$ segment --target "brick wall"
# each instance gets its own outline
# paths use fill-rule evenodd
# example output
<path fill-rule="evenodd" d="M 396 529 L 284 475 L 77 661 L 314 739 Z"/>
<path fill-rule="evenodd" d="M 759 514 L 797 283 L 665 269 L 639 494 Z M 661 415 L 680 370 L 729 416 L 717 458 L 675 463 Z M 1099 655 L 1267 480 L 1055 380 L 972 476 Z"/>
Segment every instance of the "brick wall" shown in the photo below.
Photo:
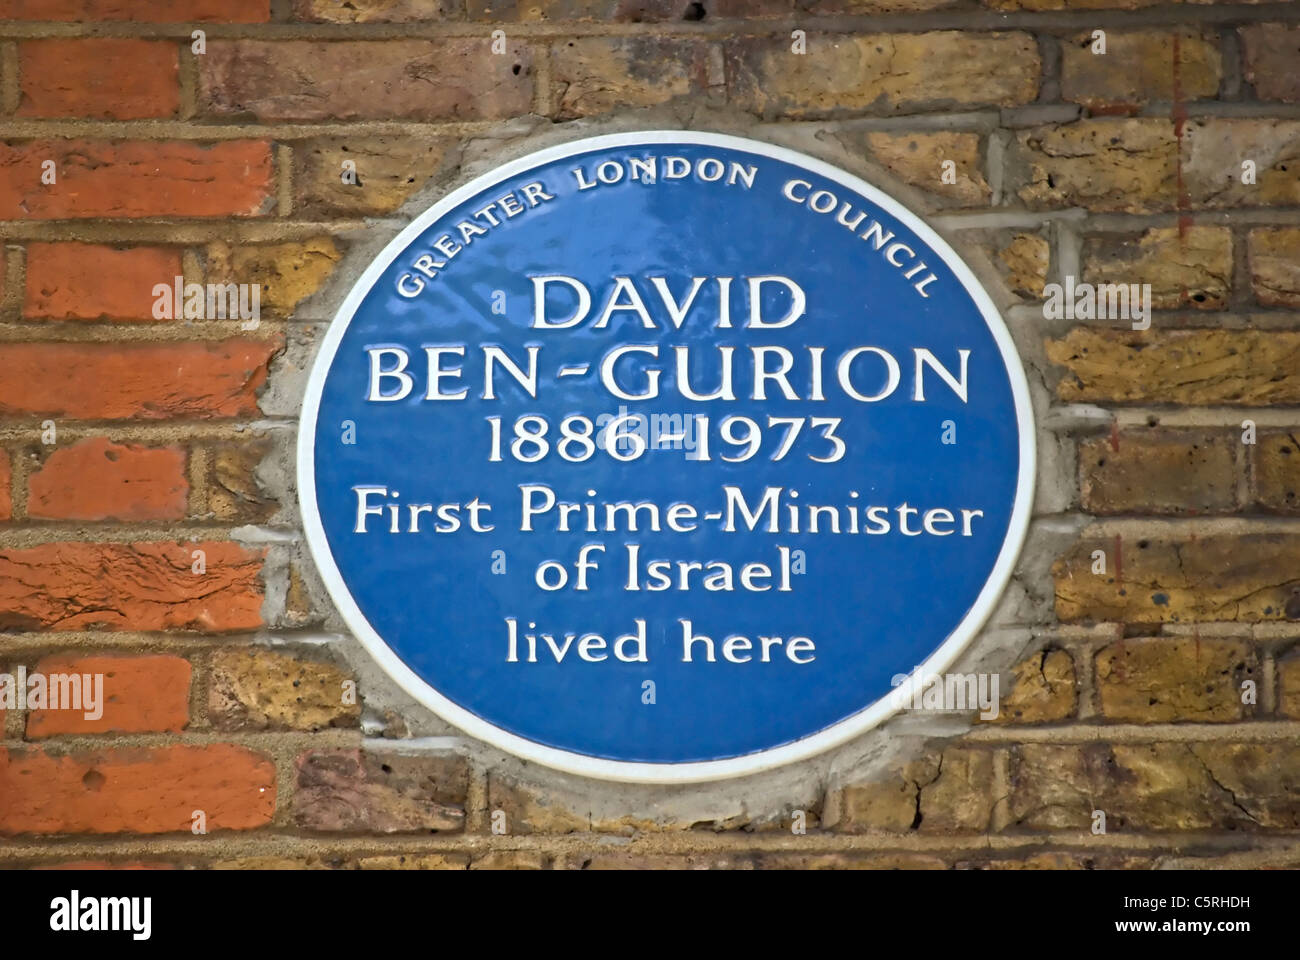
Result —
<path fill-rule="evenodd" d="M 0 670 L 104 673 L 110 698 L 99 718 L 39 709 L 0 711 L 0 863 L 368 868 L 704 866 L 948 867 L 1300 865 L 1300 42 L 1300 5 L 1090 0 L 232 0 L 0 0 Z M 688 790 L 595 784 L 523 764 L 468 740 L 406 700 L 341 630 L 302 545 L 290 463 L 304 374 L 319 336 L 367 250 L 405 222 L 396 212 L 433 177 L 452 183 L 466 162 L 561 122 L 612 115 L 742 129 L 754 136 L 833 144 L 871 177 L 903 184 L 958 247 L 989 260 L 1037 393 L 1043 463 L 1034 533 L 996 628 L 980 639 L 980 655 L 1007 673 L 998 723 L 893 723 L 826 757 L 763 777 Z M 1123 322 L 1044 320 L 1042 285 L 1064 278 L 1151 284 L 1156 312 L 1147 332 Z M 262 284 L 262 321 L 254 330 L 230 320 L 154 320 L 152 287 L 175 278 Z M 343 160 L 355 162 L 359 185 L 341 182 Z M 805 31 L 807 53 L 792 54 L 792 30 Z M 1106 31 L 1106 55 L 1092 53 L 1093 30 Z"/>

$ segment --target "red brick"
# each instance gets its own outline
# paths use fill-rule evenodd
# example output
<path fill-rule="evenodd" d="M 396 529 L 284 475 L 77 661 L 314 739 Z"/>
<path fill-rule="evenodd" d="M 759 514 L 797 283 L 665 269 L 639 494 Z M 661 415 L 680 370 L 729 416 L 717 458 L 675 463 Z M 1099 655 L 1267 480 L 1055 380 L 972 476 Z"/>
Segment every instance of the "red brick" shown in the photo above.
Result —
<path fill-rule="evenodd" d="M 90 628 L 148 631 L 185 630 L 216 632 L 254 629 L 262 625 L 262 556 L 232 542 L 189 542 L 92 543 L 54 542 L 23 549 L 0 550 L 0 629 L 80 630 Z M 205 573 L 195 573 L 193 552 L 202 550 L 205 555 Z"/>
<path fill-rule="evenodd" d="M 275 808 L 275 766 L 269 758 L 239 745 L 213 744 L 91 751 L 55 756 L 39 748 L 23 750 L 0 749 L 0 829 L 0 834 L 87 834 L 191 832 L 193 811 L 204 811 L 207 831 L 256 828 L 269 823 Z"/>
<path fill-rule="evenodd" d="M 256 140 L 228 141 L 208 145 L 184 141 L 141 142 L 137 141 L 59 140 L 0 144 L 0 219 L 28 220 L 41 219 L 243 216 L 258 215 L 270 206 L 273 180 L 270 143 Z M 42 162 L 55 161 L 56 184 L 42 184 Z"/>
<path fill-rule="evenodd" d="M 75 243 L 34 243 L 27 246 L 26 285 L 23 313 L 25 317 L 65 320 L 92 320 L 96 319 L 153 320 L 153 287 L 160 283 L 172 285 L 175 277 L 183 273 L 180 249 L 143 247 L 119 248 L 103 245 Z"/>
<path fill-rule="evenodd" d="M 8 451 L 0 449 L 0 521 L 12 519 L 11 474 L 11 467 Z"/>
<path fill-rule="evenodd" d="M 185 450 L 179 446 L 151 447 L 117 444 L 98 436 L 54 451 L 30 479 L 27 513 L 32 518 L 99 520 L 140 520 L 181 519 L 186 513 L 188 489 Z"/>
<path fill-rule="evenodd" d="M 60 416 L 88 419 L 136 419 L 153 420 L 180 417 L 203 419 L 239 417 L 258 414 L 256 392 L 266 379 L 269 359 L 279 348 L 281 341 L 236 339 L 219 342 L 138 343 L 16 343 L 0 345 L 0 368 L 6 372 L 0 379 L 0 416 Z"/>
<path fill-rule="evenodd" d="M 399 118 L 416 120 L 499 119 L 531 112 L 533 95 L 532 54 L 524 44 L 513 44 L 504 55 L 492 55 L 488 35 L 479 38 L 346 42 L 279 41 L 245 40 L 212 42 L 200 62 L 200 107 L 205 113 L 221 116 L 250 114 L 264 120 Z"/>
<path fill-rule="evenodd" d="M 30 710 L 27 716 L 26 736 L 32 739 L 63 734 L 86 734 L 110 732 L 179 732 L 188 724 L 191 669 L 189 662 L 180 657 L 168 655 L 146 656 L 91 656 L 57 655 L 42 659 L 31 669 L 46 676 L 58 674 L 103 675 L 102 717 L 87 720 L 83 710 Z"/>
<path fill-rule="evenodd" d="M 179 106 L 178 47 L 174 42 L 131 39 L 73 39 L 55 38 L 26 41 L 19 46 L 20 101 L 17 115 L 37 117 L 84 117 L 122 120 L 174 116 Z"/>
<path fill-rule="evenodd" d="M 1 18 L 17 20 L 72 21 L 119 20 L 159 23 L 220 21 L 234 23 L 267 22 L 270 17 L 270 0 L 132 0 L 5 0 L 0 12 Z"/>

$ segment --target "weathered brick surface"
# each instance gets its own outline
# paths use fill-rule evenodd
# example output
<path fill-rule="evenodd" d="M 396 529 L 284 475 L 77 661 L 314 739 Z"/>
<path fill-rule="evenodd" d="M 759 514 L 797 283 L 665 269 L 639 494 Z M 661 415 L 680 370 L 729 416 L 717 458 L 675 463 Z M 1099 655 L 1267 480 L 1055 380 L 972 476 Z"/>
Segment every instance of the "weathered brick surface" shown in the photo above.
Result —
<path fill-rule="evenodd" d="M 1040 127 L 1018 133 L 1019 159 L 1027 168 L 1026 184 L 1018 190 L 1021 201 L 1036 210 L 1080 205 L 1094 210 L 1138 212 L 1172 207 L 1176 194 L 1179 143 L 1172 126 L 1167 120 L 1135 118 L 1086 120 L 1057 127 Z"/>
<path fill-rule="evenodd" d="M 1066 37 L 1062 43 L 1062 97 L 1096 110 L 1136 108 L 1149 101 L 1212 98 L 1218 89 L 1222 71 L 1218 36 L 1184 29 L 1176 31 L 1107 31 L 1105 54 L 1094 53 L 1092 30 Z"/>
<path fill-rule="evenodd" d="M 940 857 L 916 853 L 843 853 L 813 854 L 791 852 L 787 853 L 766 853 L 756 857 L 755 869 L 802 870 L 938 870 L 946 869 L 947 865 Z"/>
<path fill-rule="evenodd" d="M 427 756 L 378 755 L 352 750 L 332 750 L 308 752 L 299 757 L 292 814 L 296 824 L 308 830 L 381 833 L 445 832 L 462 830 L 469 766 L 459 755 Z"/>
<path fill-rule="evenodd" d="M 1019 859 L 959 860 L 955 865 L 956 869 L 1003 870 L 1071 870 L 1149 870 L 1155 868 L 1155 860 L 1149 857 L 1116 855 L 1097 855 L 1053 851 L 1030 855 Z"/>
<path fill-rule="evenodd" d="M 1031 102 L 1038 89 L 1040 58 L 1032 37 L 1024 33 L 970 33 L 939 31 L 923 34 L 884 34 L 857 36 L 807 36 L 807 54 L 792 54 L 789 42 L 775 43 L 765 39 L 728 44 L 726 52 L 729 89 L 736 104 L 752 111 L 797 117 L 834 115 L 858 111 L 895 112 L 925 106 L 944 107 L 986 104 L 1009 106 Z"/>
<path fill-rule="evenodd" d="M 47 677 L 57 674 L 81 676 L 84 691 L 86 676 L 102 676 L 103 700 L 99 718 L 87 717 L 85 710 L 56 709 L 28 710 L 26 733 L 31 740 L 64 734 L 160 732 L 179 732 L 188 724 L 191 670 L 190 661 L 175 655 L 142 656 L 65 654 L 43 658 L 31 669 Z"/>
<path fill-rule="evenodd" d="M 716 46 L 699 41 L 650 37 L 621 40 L 612 43 L 606 38 L 577 39 L 555 47 L 552 54 L 552 68 L 556 85 L 557 115 L 563 119 L 599 114 L 620 107 L 647 106 L 687 94 L 704 92 L 723 84 L 722 56 Z"/>
<path fill-rule="evenodd" d="M 1161 3 L 1165 0 L 983 0 L 983 4 L 989 8 L 1001 11 L 1053 11 L 1074 8 L 1098 10 L 1107 9 L 1133 10 Z"/>
<path fill-rule="evenodd" d="M 1095 514 L 1149 513 L 1183 515 L 1229 512 L 1235 508 L 1237 472 L 1236 435 L 1189 431 L 1135 430 L 1116 432 L 1112 437 L 1088 439 L 1079 445 L 1082 504 L 1085 510 Z"/>
<path fill-rule="evenodd" d="M 48 870 L 52 869 L 69 871 L 76 870 L 168 870 L 177 868 L 173 864 L 154 862 L 120 862 L 77 860 L 70 860 L 57 863 L 35 865 L 31 869 L 42 870 Z"/>
<path fill-rule="evenodd" d="M 1107 235 L 1089 238 L 1084 247 L 1084 280 L 1096 284 L 1150 284 L 1152 309 L 1200 308 L 1219 309 L 1225 306 L 1231 293 L 1233 269 L 1233 246 L 1231 233 L 1227 228 L 1193 226 L 1185 228 L 1153 228 L 1136 235 Z"/>
<path fill-rule="evenodd" d="M 1300 307 L 1300 228 L 1267 228 L 1250 231 L 1248 241 L 1249 268 L 1254 295 L 1260 303 L 1269 306 Z"/>
<path fill-rule="evenodd" d="M 998 259 L 1004 271 L 1004 278 L 1013 292 L 1036 299 L 1042 296 L 1048 277 L 1050 262 L 1050 244 L 1046 238 L 1035 234 L 1016 234 L 1007 245 L 998 251 Z"/>
<path fill-rule="evenodd" d="M 1199 831 L 1293 830 L 1300 821 L 1300 751 L 1293 744 L 1235 743 L 1106 744 L 1068 745 L 1027 744 L 1013 749 L 1009 768 L 1011 821 L 1020 828 L 1090 830 L 1095 810 L 1105 811 L 1107 830 Z"/>
<path fill-rule="evenodd" d="M 844 786 L 842 793 L 842 815 L 835 829 L 851 832 L 874 830 L 904 832 L 918 829 L 924 832 L 946 833 L 985 830 L 990 825 L 995 798 L 993 792 L 993 756 L 988 750 L 957 748 L 946 749 L 941 755 L 927 755 L 909 764 L 895 776 L 880 781 Z"/>
<path fill-rule="evenodd" d="M 304 625 L 317 618 L 319 614 L 314 608 L 310 594 L 305 584 L 301 567 L 298 563 L 291 563 L 289 570 L 289 583 L 285 599 L 285 619 L 287 623 L 295 625 Z"/>
<path fill-rule="evenodd" d="M 8 451 L 0 449 L 0 521 L 9 521 L 12 516 L 12 494 L 11 490 L 12 474 L 12 468 Z"/>
<path fill-rule="evenodd" d="M 1300 153 L 1300 123 L 1290 120 L 1220 117 L 1194 117 L 1177 127 L 1165 120 L 1145 118 L 1095 118 L 1060 126 L 1035 128 L 1018 133 L 1014 155 L 1020 168 L 1019 198 L 1035 210 L 1079 205 L 1101 211 L 1148 212 L 1184 207 L 1209 208 L 1294 204 L 1300 196 L 1294 165 Z M 1254 163 L 1254 182 L 1243 183 L 1243 160 Z"/>
<path fill-rule="evenodd" d="M 1253 24 L 1239 31 L 1244 51 L 1245 68 L 1244 76 L 1261 99 L 1294 102 L 1300 101 L 1300 74 L 1296 69 L 1297 59 L 1300 55 L 1300 28 L 1293 24 Z"/>
<path fill-rule="evenodd" d="M 819 13 L 832 14 L 858 14 L 878 12 L 919 12 L 942 9 L 957 5 L 961 0 L 818 0 L 816 9 Z M 719 16 L 749 16 L 751 9 L 758 7 L 758 15 L 775 16 L 787 15 L 793 10 L 796 14 L 804 6 L 797 0 L 719 0 L 718 11 Z"/>
<path fill-rule="evenodd" d="M 1135 332 L 1076 328 L 1063 338 L 1046 342 L 1048 359 L 1064 368 L 1056 392 L 1063 401 L 1262 406 L 1300 401 L 1300 333 L 1289 331 L 1184 330 Z"/>
<path fill-rule="evenodd" d="M 415 854 L 407 855 L 397 854 L 360 857 L 355 863 L 355 868 L 362 870 L 463 870 L 468 868 L 470 858 L 467 854 L 445 853 L 437 854 Z"/>
<path fill-rule="evenodd" d="M 305 217 L 371 215 L 391 214 L 420 186 L 439 170 L 453 142 L 443 138 L 413 140 L 395 137 L 377 138 L 323 138 L 299 143 L 294 150 L 294 168 L 295 206 L 299 215 Z M 345 161 L 354 165 L 352 182 L 344 182 Z"/>
<path fill-rule="evenodd" d="M 752 870 L 756 867 L 755 857 L 743 854 L 721 854 L 705 852 L 685 855 L 648 855 L 622 851 L 610 853 L 603 852 L 575 858 L 571 865 L 577 869 L 597 871 L 624 870 Z"/>
<path fill-rule="evenodd" d="M 668 832 L 688 829 L 691 824 L 664 822 L 648 814 L 612 815 L 594 812 L 591 805 L 579 797 L 558 795 L 548 787 L 525 783 L 503 776 L 491 776 L 488 785 L 488 804 L 493 813 L 503 813 L 505 833 L 512 835 L 587 833 L 611 833 L 631 836 L 639 832 Z M 707 824 L 715 830 L 784 831 L 789 829 L 790 819 L 786 811 L 768 817 L 744 815 Z M 805 826 L 813 830 L 818 824 L 818 812 L 804 811 Z"/>
<path fill-rule="evenodd" d="M 279 340 L 237 339 L 212 343 L 13 343 L 0 345 L 0 364 L 8 373 L 0 382 L 0 417 L 36 417 L 55 416 L 94 420 L 190 418 L 207 419 L 257 415 L 257 392 L 266 379 L 268 361 L 279 348 Z"/>
<path fill-rule="evenodd" d="M 460 5 L 454 0 L 346 0 L 293 0 L 293 11 L 295 19 L 314 22 L 333 23 L 405 22 L 410 21 L 439 21 L 445 19 L 455 19 Z"/>
<path fill-rule="evenodd" d="M 79 21 L 136 21 L 150 23 L 172 23 L 196 21 L 219 21 L 243 23 L 263 22 L 270 19 L 270 0 L 151 0 L 146 4 L 131 0 L 11 0 L 6 5 L 5 16 L 10 19 L 24 20 Z"/>
<path fill-rule="evenodd" d="M 341 252 L 331 237 L 322 237 L 307 241 L 264 245 L 232 245 L 222 242 L 211 243 L 206 250 L 206 281 L 210 283 L 257 284 L 261 315 L 266 318 L 291 316 L 299 302 L 317 291 L 332 272 L 341 257 Z"/>
<path fill-rule="evenodd" d="M 1291 533 L 1189 536 L 1180 539 L 1082 540 L 1054 565 L 1057 616 L 1064 621 L 1088 620 L 1134 622 L 1225 621 L 1258 622 L 1300 619 L 1300 538 Z M 1093 574 L 1093 551 L 1106 553 L 1106 574 Z"/>
<path fill-rule="evenodd" d="M 336 869 L 343 865 L 342 858 L 322 858 L 313 856 L 293 857 L 268 855 L 230 858 L 210 861 L 206 865 L 209 869 L 222 871 L 235 870 L 285 871 L 292 870 L 321 870 Z"/>
<path fill-rule="evenodd" d="M 20 91 L 18 115 L 36 117 L 80 117 L 122 120 L 174 116 L 179 106 L 178 49 L 174 42 L 127 39 L 58 39 L 28 40 L 19 45 L 18 64 Z"/>
<path fill-rule="evenodd" d="M 0 143 L 0 217 L 7 219 L 55 219 L 253 216 L 267 212 L 272 190 L 271 149 L 266 141 L 225 141 L 219 143 L 63 140 Z M 54 161 L 58 181 L 43 185 L 38 172 L 45 161 Z"/>
<path fill-rule="evenodd" d="M 210 861 L 206 866 L 214 870 L 408 870 L 412 871 L 433 870 L 466 870 L 471 868 L 471 857 L 468 853 L 442 852 L 438 853 L 399 853 L 364 855 L 355 857 L 342 854 L 312 855 L 296 857 L 268 855 L 230 858 Z M 503 852 L 500 856 L 504 858 L 509 855 Z"/>
<path fill-rule="evenodd" d="M 1265 433 L 1258 436 L 1254 451 L 1254 475 L 1256 494 L 1255 503 L 1266 511 L 1281 513 L 1300 513 L 1300 444 L 1294 431 L 1285 433 Z"/>
<path fill-rule="evenodd" d="M 263 120 L 296 120 L 390 118 L 429 120 L 502 118 L 530 111 L 533 93 L 532 51 L 525 45 L 514 41 L 505 55 L 492 55 L 488 38 L 457 38 L 434 42 L 400 40 L 321 43 L 306 41 L 272 43 L 258 40 L 213 41 L 200 64 L 200 103 L 205 113 L 220 116 L 251 115 Z"/>
<path fill-rule="evenodd" d="M 73 243 L 32 243 L 26 247 L 26 285 L 23 313 L 25 317 L 55 320 L 94 320 L 104 318 L 117 320 L 144 321 L 153 319 L 154 285 L 172 286 L 175 277 L 182 274 L 181 250 L 174 248 L 144 247 L 117 248 L 105 245 Z"/>
<path fill-rule="evenodd" d="M 277 729 L 310 730 L 357 725 L 360 712 L 360 701 L 355 682 L 347 673 L 330 664 L 298 658 L 270 650 L 241 648 L 217 651 L 211 658 L 208 701 L 209 718 L 213 725 L 223 730 L 256 730 Z"/>
<path fill-rule="evenodd" d="M 57 754 L 38 748 L 0 748 L 0 792 L 7 800 L 0 807 L 0 835 L 35 834 L 191 833 L 193 811 L 205 811 L 207 831 L 252 829 L 269 823 L 275 804 L 275 767 L 269 759 L 243 746 L 216 744 L 208 745 L 178 745 L 150 748 L 107 748 L 98 751 Z"/>
<path fill-rule="evenodd" d="M 119 444 L 98 436 L 54 451 L 30 476 L 27 506 L 28 517 L 49 519 L 118 520 L 174 520 L 185 516 L 189 486 L 186 476 L 186 452 L 178 446 L 152 448 L 128 444 Z"/>
<path fill-rule="evenodd" d="M 989 721 L 999 723 L 1046 723 L 1067 719 L 1075 713 L 1077 697 L 1076 691 L 1077 673 L 1073 657 L 1065 650 L 1044 650 L 1016 665 L 1013 670 L 1013 682 L 1011 688 L 1002 698 L 997 717 Z"/>
<path fill-rule="evenodd" d="M 491 853 L 475 858 L 469 865 L 470 870 L 542 870 L 547 868 L 549 859 L 545 854 L 529 851 L 501 851 Z"/>
<path fill-rule="evenodd" d="M 1300 719 L 1300 651 L 1293 649 L 1278 659 L 1275 666 L 1275 672 L 1277 687 L 1277 712 L 1282 716 L 1293 719 Z"/>
<path fill-rule="evenodd" d="M 585 23 L 613 21 L 650 23 L 685 19 L 691 5 L 689 0 L 466 0 L 467 13 L 471 19 L 499 22 L 541 22 L 556 21 Z M 734 15 L 738 12 L 748 14 L 754 7 L 760 12 L 770 6 L 779 8 L 781 0 L 760 0 L 728 12 L 727 5 L 737 6 L 736 0 L 723 0 L 713 12 L 716 17 Z M 412 3 L 418 0 L 405 0 Z"/>
<path fill-rule="evenodd" d="M 1103 718 L 1134 723 L 1157 723 L 1182 721 L 1223 722 L 1249 717 L 1249 707 L 1243 703 L 1243 681 L 1259 682 L 1259 665 L 1249 645 L 1243 641 L 1178 637 L 1130 639 L 1107 646 L 1097 654 L 1096 665 L 1099 708 Z"/>
<path fill-rule="evenodd" d="M 222 521 L 244 523 L 255 523 L 271 518 L 278 503 L 262 489 L 256 477 L 257 468 L 271 450 L 270 438 L 260 436 L 217 445 L 210 450 L 211 476 L 208 486 L 208 507 L 213 516 Z"/>
<path fill-rule="evenodd" d="M 1050 11 L 1072 9 L 1100 11 L 1107 10 L 1138 10 L 1147 7 L 1166 4 L 1169 0 L 983 0 L 983 4 L 990 8 L 1003 11 Z M 1186 3 L 1201 5 L 1212 3 L 1214 0 L 1175 0 L 1175 4 Z M 1269 0 L 1244 0 L 1245 3 L 1265 3 Z"/>
<path fill-rule="evenodd" d="M 1293 206 L 1300 203 L 1300 178 L 1296 174 L 1300 160 L 1300 121 L 1290 120 L 1216 117 L 1191 119 L 1183 126 L 1181 144 L 1181 175 L 1183 189 L 1191 206 L 1212 208 Z M 1246 172 L 1243 165 L 1246 160 L 1254 165 L 1253 182 L 1243 182 Z"/>
<path fill-rule="evenodd" d="M 0 549 L 0 629 L 74 630 L 92 628 L 127 630 L 187 630 L 215 632 L 253 629 L 261 625 L 262 586 L 259 580 L 261 557 L 231 542 L 197 542 L 178 543 L 144 542 L 135 544 L 58 542 L 22 549 Z M 200 558 L 205 572 L 195 572 Z"/>
<path fill-rule="evenodd" d="M 543 795 L 544 791 L 532 790 L 494 777 L 489 783 L 489 806 L 494 811 L 500 811 L 505 815 L 505 831 L 513 835 L 544 834 L 564 834 L 592 831 L 592 817 L 589 813 L 573 809 L 551 797 Z"/>
<path fill-rule="evenodd" d="M 991 189 L 983 173 L 983 146 L 979 135 L 959 132 L 923 132 L 900 134 L 889 132 L 871 131 L 858 136 L 847 136 L 843 139 L 850 148 L 861 147 L 866 155 L 905 181 L 934 196 L 941 206 L 978 206 L 987 204 L 991 195 Z M 951 175 L 952 183 L 945 182 L 945 162 L 951 162 Z"/>

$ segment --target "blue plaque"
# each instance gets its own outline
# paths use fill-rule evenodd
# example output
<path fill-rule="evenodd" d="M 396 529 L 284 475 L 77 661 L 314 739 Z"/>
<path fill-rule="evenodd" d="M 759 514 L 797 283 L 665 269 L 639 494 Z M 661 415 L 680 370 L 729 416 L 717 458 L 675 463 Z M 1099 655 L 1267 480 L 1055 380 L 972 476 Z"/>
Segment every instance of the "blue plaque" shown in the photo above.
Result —
<path fill-rule="evenodd" d="M 1008 580 L 1029 522 L 1035 455 L 1028 387 L 1007 329 L 972 272 L 931 228 L 878 189 L 817 159 L 753 140 L 675 130 L 585 138 L 512 161 L 452 192 L 405 229 L 363 273 L 330 327 L 309 380 L 299 439 L 299 486 L 308 543 L 333 599 L 349 626 L 402 688 L 458 728 L 522 757 L 579 774 L 636 782 L 688 782 L 745 774 L 809 756 L 855 736 L 895 711 L 890 680 L 903 673 L 944 671 L 981 626 Z"/>

